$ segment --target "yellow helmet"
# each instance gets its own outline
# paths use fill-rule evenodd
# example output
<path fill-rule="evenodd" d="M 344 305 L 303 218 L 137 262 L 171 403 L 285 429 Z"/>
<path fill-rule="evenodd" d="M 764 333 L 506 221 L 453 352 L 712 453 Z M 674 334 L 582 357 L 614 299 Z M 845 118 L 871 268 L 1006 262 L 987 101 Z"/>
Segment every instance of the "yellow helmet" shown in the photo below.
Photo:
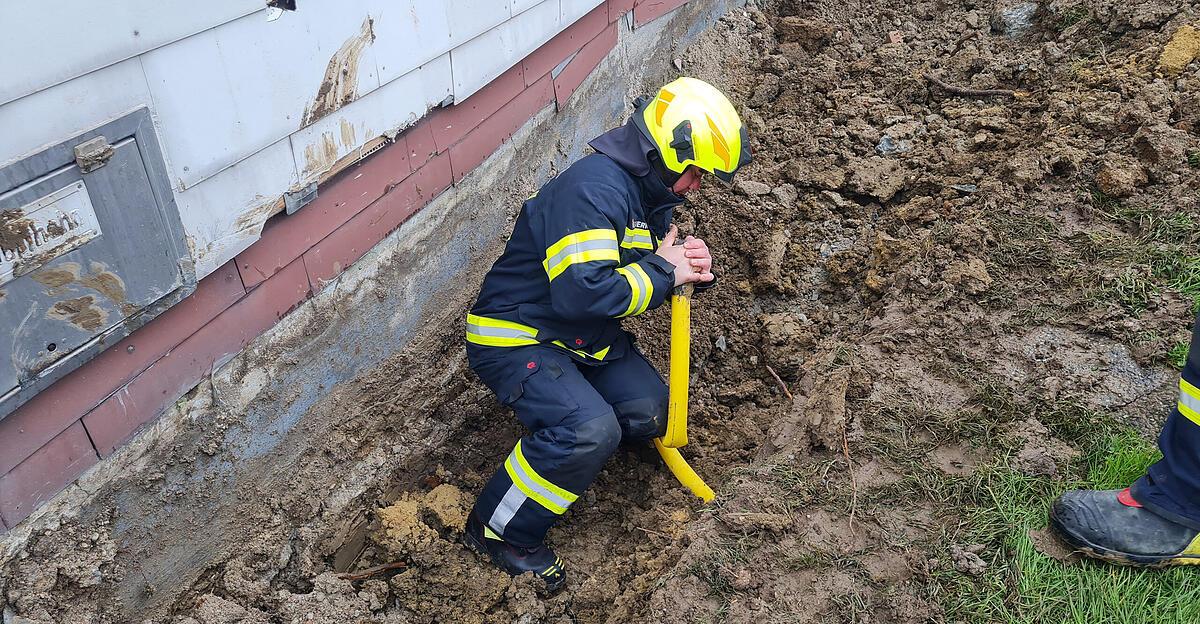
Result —
<path fill-rule="evenodd" d="M 700 79 L 681 77 L 662 87 L 653 98 L 644 98 L 638 102 L 633 116 L 636 125 L 655 145 L 664 165 L 671 171 L 682 174 L 690 164 L 713 174 L 721 181 L 728 184 L 737 170 L 751 161 L 752 157 L 746 128 L 730 101 L 718 89 Z"/>

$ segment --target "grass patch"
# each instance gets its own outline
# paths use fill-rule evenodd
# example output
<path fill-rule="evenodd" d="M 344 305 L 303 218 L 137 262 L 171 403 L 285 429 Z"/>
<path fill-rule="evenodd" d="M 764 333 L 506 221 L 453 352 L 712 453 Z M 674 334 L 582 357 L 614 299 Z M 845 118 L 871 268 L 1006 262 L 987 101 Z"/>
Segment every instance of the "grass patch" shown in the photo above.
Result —
<path fill-rule="evenodd" d="M 977 579 L 949 570 L 938 573 L 938 579 L 947 591 L 945 604 L 948 620 L 1021 624 L 1043 622 L 1090 624 L 1097 622 L 1129 624 L 1171 624 L 1200 621 L 1200 588 L 1193 571 L 1181 568 L 1159 571 L 1143 571 L 1088 562 L 1071 565 L 1061 563 L 1037 551 L 1027 532 L 1046 527 L 1050 503 L 1062 490 L 1083 487 L 1109 490 L 1128 485 L 1159 457 L 1156 448 L 1131 430 L 1111 430 L 1089 445 L 1073 471 L 1081 477 L 1065 481 L 1026 476 L 1002 464 L 981 471 L 981 487 L 965 516 L 967 533 L 964 537 L 990 545 L 992 556 L 987 573 Z"/>
<path fill-rule="evenodd" d="M 1079 23 L 1090 16 L 1086 6 L 1076 6 L 1068 9 L 1059 14 L 1056 25 L 1057 30 L 1062 31 Z"/>
<path fill-rule="evenodd" d="M 1186 362 L 1190 346 L 1190 342 L 1185 340 L 1177 343 L 1171 347 L 1166 356 L 1168 362 L 1176 368 L 1182 370 Z"/>

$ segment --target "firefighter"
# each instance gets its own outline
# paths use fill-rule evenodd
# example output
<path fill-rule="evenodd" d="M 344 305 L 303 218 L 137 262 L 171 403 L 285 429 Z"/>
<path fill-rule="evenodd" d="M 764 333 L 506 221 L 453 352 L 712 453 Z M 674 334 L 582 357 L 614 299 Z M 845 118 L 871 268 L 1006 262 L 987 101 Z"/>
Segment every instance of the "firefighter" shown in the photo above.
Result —
<path fill-rule="evenodd" d="M 1141 567 L 1153 567 L 1200 564 L 1200 315 L 1193 329 L 1192 341 L 1180 381 L 1180 390 L 1176 407 L 1170 414 L 1159 438 L 1159 444 L 1163 457 L 1128 489 L 1103 491 L 1083 490 L 1065 492 L 1051 507 L 1051 524 L 1067 543 L 1086 555 L 1116 563 Z"/>
<path fill-rule="evenodd" d="M 470 514 L 464 538 L 467 545 L 513 575 L 532 572 L 545 580 L 552 591 L 562 586 L 566 578 L 562 560 L 543 542 L 548 530 L 582 494 L 620 443 L 643 445 L 665 432 L 668 390 L 661 377 L 634 345 L 632 337 L 621 328 L 621 320 L 661 306 L 675 286 L 691 282 L 702 288 L 714 281 L 711 255 L 703 240 L 689 236 L 679 242 L 672 213 L 708 174 L 728 184 L 736 171 L 751 161 L 746 130 L 732 104 L 719 90 L 700 80 L 681 77 L 661 88 L 653 98 L 638 98 L 630 121 L 588 143 L 596 152 L 577 161 L 524 202 L 504 252 L 485 277 L 477 300 L 467 317 L 467 353 L 471 368 L 528 429 L 484 488 Z"/>

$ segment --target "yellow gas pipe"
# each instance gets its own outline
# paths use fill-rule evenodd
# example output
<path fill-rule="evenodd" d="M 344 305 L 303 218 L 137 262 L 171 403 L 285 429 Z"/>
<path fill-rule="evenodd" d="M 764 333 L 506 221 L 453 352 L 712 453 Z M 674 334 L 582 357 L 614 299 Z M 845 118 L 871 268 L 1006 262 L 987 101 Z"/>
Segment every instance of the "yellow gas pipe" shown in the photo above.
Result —
<path fill-rule="evenodd" d="M 671 300 L 672 304 L 668 420 L 666 435 L 654 440 L 654 445 L 671 471 L 684 486 L 707 503 L 715 498 L 714 492 L 687 463 L 677 449 L 687 444 L 687 418 L 690 363 L 690 303 L 694 288 L 690 283 L 674 289 Z"/>

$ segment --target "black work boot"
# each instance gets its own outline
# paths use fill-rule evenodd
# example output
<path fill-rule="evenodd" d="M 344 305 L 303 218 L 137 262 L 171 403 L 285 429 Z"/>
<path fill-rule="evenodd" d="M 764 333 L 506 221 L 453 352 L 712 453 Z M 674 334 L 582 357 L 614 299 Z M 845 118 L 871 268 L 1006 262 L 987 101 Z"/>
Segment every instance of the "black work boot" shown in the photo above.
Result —
<path fill-rule="evenodd" d="M 1114 563 L 1139 567 L 1161 567 L 1179 565 L 1200 564 L 1200 531 L 1168 520 L 1142 507 L 1126 490 L 1079 490 L 1066 492 L 1053 504 L 1050 514 L 1051 526 L 1071 546 L 1085 555 Z"/>
<path fill-rule="evenodd" d="M 566 578 L 563 562 L 551 549 L 543 544 L 530 548 L 524 548 L 509 544 L 483 523 L 473 511 L 468 518 L 464 535 L 464 542 L 472 550 L 483 556 L 490 558 L 493 563 L 513 576 L 531 572 L 546 582 L 547 589 L 552 592 L 556 591 L 564 585 Z"/>

